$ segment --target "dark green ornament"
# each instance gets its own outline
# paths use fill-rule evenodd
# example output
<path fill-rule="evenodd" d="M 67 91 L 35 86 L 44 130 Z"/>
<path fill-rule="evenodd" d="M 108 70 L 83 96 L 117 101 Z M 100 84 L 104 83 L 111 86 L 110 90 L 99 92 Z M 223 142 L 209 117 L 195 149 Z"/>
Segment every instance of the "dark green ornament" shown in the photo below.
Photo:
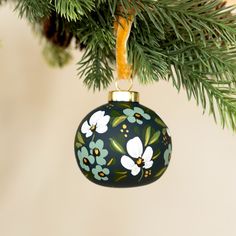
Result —
<path fill-rule="evenodd" d="M 167 168 L 171 157 L 172 146 L 171 139 L 167 126 L 155 112 L 148 108 L 142 105 L 138 101 L 138 93 L 127 91 L 114 91 L 110 93 L 109 103 L 103 105 L 95 109 L 84 118 L 78 128 L 75 139 L 75 153 L 77 162 L 84 175 L 91 181 L 97 184 L 110 187 L 134 187 L 149 184 L 160 178 Z"/>

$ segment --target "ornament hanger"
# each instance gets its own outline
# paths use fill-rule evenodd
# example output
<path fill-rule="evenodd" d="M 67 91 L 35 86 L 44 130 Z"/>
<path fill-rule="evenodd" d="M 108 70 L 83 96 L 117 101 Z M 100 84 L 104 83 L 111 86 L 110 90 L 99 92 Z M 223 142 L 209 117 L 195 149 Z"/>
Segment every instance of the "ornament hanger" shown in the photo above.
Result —
<path fill-rule="evenodd" d="M 119 84 L 121 80 L 117 79 L 116 78 L 115 84 L 116 90 L 120 91 L 124 91 L 123 90 L 120 85 L 121 84 Z M 128 80 L 126 79 L 127 80 L 125 81 L 129 81 L 129 86 L 127 90 L 125 91 L 130 91 L 132 89 L 133 85 L 133 78 L 129 78 Z"/>
<path fill-rule="evenodd" d="M 124 80 L 129 80 L 129 86 L 127 90 L 128 91 L 132 90 L 133 84 L 132 69 L 132 65 L 129 64 L 127 58 L 127 43 L 131 30 L 131 28 L 133 23 L 134 15 L 134 11 L 129 9 L 128 14 L 128 18 L 124 18 L 124 17 L 120 15 L 114 23 L 115 32 L 116 36 L 116 61 L 117 75 L 117 79 L 115 83 L 116 89 L 120 91 L 122 90 L 119 85 L 119 81 Z"/>

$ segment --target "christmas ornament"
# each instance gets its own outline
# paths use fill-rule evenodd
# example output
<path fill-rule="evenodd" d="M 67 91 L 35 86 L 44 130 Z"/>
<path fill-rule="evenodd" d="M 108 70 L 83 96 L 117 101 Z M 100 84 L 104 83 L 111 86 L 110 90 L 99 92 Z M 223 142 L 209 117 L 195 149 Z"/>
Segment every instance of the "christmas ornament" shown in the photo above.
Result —
<path fill-rule="evenodd" d="M 127 60 L 127 50 L 126 46 L 133 20 L 133 10 L 128 20 L 119 15 L 118 22 L 120 23 L 115 22 L 116 38 L 116 51 L 117 73 L 118 79 L 116 83 L 117 90 L 109 93 L 109 103 L 96 108 L 83 119 L 77 131 L 75 141 L 75 153 L 78 165 L 85 176 L 93 182 L 104 186 L 117 187 L 132 187 L 139 186 L 151 183 L 159 178 L 165 171 L 169 163 L 172 148 L 171 139 L 166 125 L 155 112 L 139 103 L 139 93 L 130 90 L 133 84 L 132 75 L 132 67 Z M 119 86 L 118 82 L 122 79 L 127 79 L 131 82 L 130 87 L 127 91 L 122 91 Z"/>
<path fill-rule="evenodd" d="M 75 153 L 78 164 L 83 174 L 91 181 L 100 185 L 112 187 L 132 187 L 144 185 L 151 183 L 161 177 L 168 166 L 170 160 L 172 148 L 171 139 L 167 126 L 155 112 L 139 103 L 138 98 L 139 96 L 137 92 L 129 91 L 114 91 L 109 93 L 109 102 L 91 111 L 82 121 L 78 128 L 75 139 Z"/>

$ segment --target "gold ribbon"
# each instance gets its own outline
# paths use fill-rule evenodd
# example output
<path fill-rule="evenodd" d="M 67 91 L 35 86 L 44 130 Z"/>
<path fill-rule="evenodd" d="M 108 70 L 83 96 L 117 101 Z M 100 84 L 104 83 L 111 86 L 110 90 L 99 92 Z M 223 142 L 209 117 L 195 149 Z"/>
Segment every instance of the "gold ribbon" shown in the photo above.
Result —
<path fill-rule="evenodd" d="M 128 63 L 127 54 L 127 42 L 130 34 L 133 21 L 134 17 L 134 15 L 133 11 L 129 11 L 129 15 L 126 19 L 122 16 L 118 16 L 118 18 L 116 22 L 115 20 L 114 26 L 116 34 L 116 59 L 117 79 L 120 80 L 130 80 L 132 75 L 132 67 L 133 66 Z"/>

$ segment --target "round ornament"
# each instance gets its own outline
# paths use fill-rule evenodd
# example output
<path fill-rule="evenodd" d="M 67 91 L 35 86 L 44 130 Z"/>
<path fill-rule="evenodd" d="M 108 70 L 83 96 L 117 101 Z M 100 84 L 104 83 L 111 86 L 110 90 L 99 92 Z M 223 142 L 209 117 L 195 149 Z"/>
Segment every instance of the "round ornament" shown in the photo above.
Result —
<path fill-rule="evenodd" d="M 109 93 L 109 102 L 93 110 L 83 119 L 77 130 L 75 140 L 75 153 L 77 162 L 83 174 L 92 182 L 101 185 L 111 187 L 134 187 L 149 184 L 160 178 L 167 168 L 171 157 L 172 146 L 171 139 L 167 126 L 155 112 L 139 103 L 138 92 L 122 91 L 114 91 Z"/>

